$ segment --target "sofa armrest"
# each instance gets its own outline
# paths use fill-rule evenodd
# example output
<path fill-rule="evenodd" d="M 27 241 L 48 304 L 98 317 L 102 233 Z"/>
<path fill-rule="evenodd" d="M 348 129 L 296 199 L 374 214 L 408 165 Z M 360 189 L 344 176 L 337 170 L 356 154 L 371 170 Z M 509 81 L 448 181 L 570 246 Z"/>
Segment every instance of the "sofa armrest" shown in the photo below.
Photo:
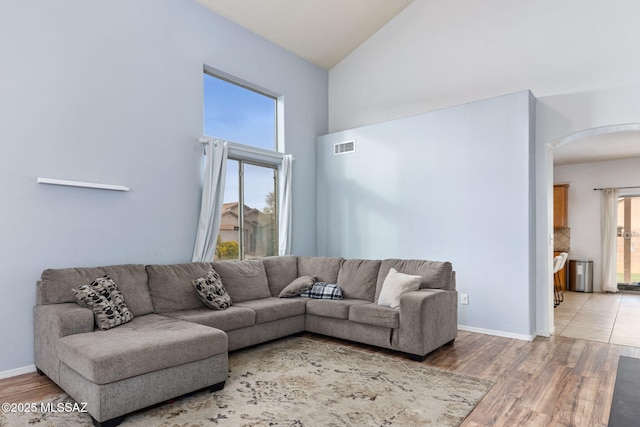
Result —
<path fill-rule="evenodd" d="M 59 361 L 58 352 L 58 340 L 65 336 L 94 331 L 94 318 L 92 310 L 81 306 L 75 303 L 40 305 L 35 306 L 33 311 L 34 321 L 34 360 L 37 368 L 47 374 L 54 382 L 58 382 Z"/>
<path fill-rule="evenodd" d="M 449 289 L 420 289 L 420 290 L 407 293 L 401 296 L 399 312 L 400 324 L 394 340 L 396 349 L 415 355 L 422 356 L 455 339 L 457 333 L 457 291 Z"/>
<path fill-rule="evenodd" d="M 61 304 L 38 305 L 34 307 L 34 327 L 37 330 L 46 331 L 49 336 L 60 338 L 69 335 L 88 332 L 92 332 L 94 328 L 94 318 L 92 310 L 74 303 L 63 303 Z"/>

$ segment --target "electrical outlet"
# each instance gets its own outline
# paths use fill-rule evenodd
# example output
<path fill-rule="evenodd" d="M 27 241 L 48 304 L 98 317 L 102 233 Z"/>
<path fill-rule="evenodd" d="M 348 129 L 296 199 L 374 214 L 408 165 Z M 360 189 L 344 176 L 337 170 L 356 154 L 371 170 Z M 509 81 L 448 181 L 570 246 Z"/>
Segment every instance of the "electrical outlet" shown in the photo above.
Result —
<path fill-rule="evenodd" d="M 469 295 L 467 294 L 461 294 L 460 297 L 462 306 L 463 305 L 468 305 L 469 303 Z"/>

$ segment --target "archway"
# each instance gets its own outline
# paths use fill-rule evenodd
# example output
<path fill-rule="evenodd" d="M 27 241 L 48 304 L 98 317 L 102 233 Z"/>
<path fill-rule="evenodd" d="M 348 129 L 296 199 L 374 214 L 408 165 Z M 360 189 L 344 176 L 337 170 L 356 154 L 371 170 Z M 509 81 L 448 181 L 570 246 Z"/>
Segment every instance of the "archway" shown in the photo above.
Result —
<path fill-rule="evenodd" d="M 618 147 L 613 147 L 612 141 L 621 141 L 620 136 L 627 134 L 640 137 L 640 123 L 630 123 L 597 127 L 581 130 L 561 137 L 549 142 L 538 143 L 536 150 L 536 255 L 537 259 L 536 266 L 536 328 L 540 335 L 550 335 L 553 331 L 554 320 L 553 301 L 552 257 L 553 251 L 553 186 L 554 150 L 569 146 L 577 148 L 581 147 L 594 147 L 599 142 L 603 148 L 605 144 L 609 150 L 618 150 L 618 155 L 625 149 L 624 142 Z M 640 144 L 633 144 L 637 152 L 628 157 L 640 156 Z"/>

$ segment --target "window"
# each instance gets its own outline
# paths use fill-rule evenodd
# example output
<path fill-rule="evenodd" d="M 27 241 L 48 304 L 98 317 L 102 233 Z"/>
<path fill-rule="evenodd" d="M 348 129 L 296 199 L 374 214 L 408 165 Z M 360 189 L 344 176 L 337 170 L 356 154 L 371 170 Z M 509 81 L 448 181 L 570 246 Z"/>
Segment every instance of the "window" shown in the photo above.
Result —
<path fill-rule="evenodd" d="M 640 197 L 636 196 L 626 196 L 620 198 L 618 202 L 617 251 L 617 282 L 627 284 L 637 283 L 640 282 Z"/>
<path fill-rule="evenodd" d="M 204 72 L 204 134 L 245 145 L 273 151 L 277 151 L 276 126 L 276 106 L 277 102 L 275 98 L 244 87 Z"/>
<path fill-rule="evenodd" d="M 229 158 L 227 164 L 223 210 L 216 250 L 215 259 L 242 259 L 278 255 L 277 204 L 277 163 L 257 159 L 251 148 L 257 148 L 259 153 L 275 152 L 277 147 L 276 128 L 276 99 L 272 97 L 233 83 L 204 72 L 204 131 L 206 135 L 230 141 Z"/>
<path fill-rule="evenodd" d="M 227 174 L 225 186 L 225 197 L 216 253 L 216 259 L 243 259 L 277 255 L 278 245 L 276 197 L 276 189 L 277 169 L 273 166 L 258 165 L 243 160 L 229 159 L 227 163 Z"/>

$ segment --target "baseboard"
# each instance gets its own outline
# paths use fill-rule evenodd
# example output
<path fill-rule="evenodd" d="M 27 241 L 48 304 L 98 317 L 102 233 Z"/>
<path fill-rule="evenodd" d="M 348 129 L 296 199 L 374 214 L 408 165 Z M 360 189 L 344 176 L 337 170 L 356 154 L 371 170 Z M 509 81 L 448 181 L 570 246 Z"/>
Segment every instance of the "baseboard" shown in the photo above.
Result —
<path fill-rule="evenodd" d="M 37 370 L 36 369 L 35 365 L 29 365 L 27 366 L 4 371 L 0 371 L 0 379 L 3 379 L 12 377 L 29 373 L 35 372 Z"/>
<path fill-rule="evenodd" d="M 547 337 L 547 338 L 552 336 L 555 332 L 555 327 L 551 327 L 548 331 L 543 331 L 545 332 L 540 331 L 537 331 L 536 335 L 539 336 Z"/>
<path fill-rule="evenodd" d="M 511 333 L 502 331 L 473 327 L 461 325 L 458 325 L 458 329 L 463 331 L 479 333 L 496 336 L 515 339 L 527 341 L 533 341 L 536 336 L 535 334 L 531 335 L 527 335 Z"/>

